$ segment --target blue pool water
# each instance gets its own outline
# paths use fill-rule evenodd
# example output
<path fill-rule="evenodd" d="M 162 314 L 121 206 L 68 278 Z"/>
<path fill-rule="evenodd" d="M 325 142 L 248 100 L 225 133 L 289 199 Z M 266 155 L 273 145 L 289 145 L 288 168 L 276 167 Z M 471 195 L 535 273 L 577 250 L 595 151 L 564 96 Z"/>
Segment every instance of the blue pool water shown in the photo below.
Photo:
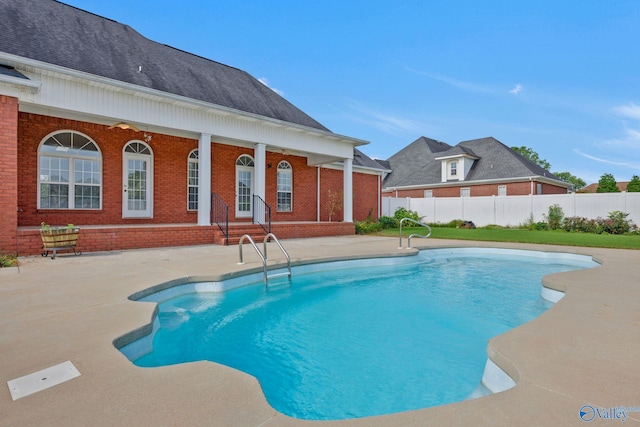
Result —
<path fill-rule="evenodd" d="M 343 419 L 399 412 L 464 400 L 479 386 L 486 360 L 486 347 L 490 338 L 535 318 L 551 305 L 540 297 L 542 275 L 598 265 L 586 257 L 518 251 L 448 249 L 424 251 L 414 257 L 332 263 L 294 270 L 291 283 L 265 288 L 262 281 L 223 292 L 190 292 L 187 286 L 184 294 L 162 301 L 166 296 L 154 297 L 161 303 L 151 351 L 133 360 L 137 366 L 151 367 L 203 360 L 213 361 L 247 372 L 258 379 L 269 403 L 277 410 L 289 416 L 305 419 Z"/>

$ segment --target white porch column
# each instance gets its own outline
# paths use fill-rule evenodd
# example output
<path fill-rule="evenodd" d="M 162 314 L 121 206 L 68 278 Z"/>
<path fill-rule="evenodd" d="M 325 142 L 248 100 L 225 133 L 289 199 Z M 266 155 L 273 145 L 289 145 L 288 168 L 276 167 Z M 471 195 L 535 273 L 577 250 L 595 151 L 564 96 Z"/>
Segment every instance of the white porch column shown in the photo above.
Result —
<path fill-rule="evenodd" d="M 255 145 L 254 151 L 255 159 L 254 163 L 255 183 L 254 194 L 262 198 L 266 202 L 265 194 L 266 180 L 266 144 L 259 143 Z M 261 217 L 257 217 L 256 219 L 261 222 L 265 222 L 264 213 L 265 212 L 259 211 Z"/>
<path fill-rule="evenodd" d="M 343 192 L 344 196 L 343 209 L 343 222 L 353 222 L 353 189 L 352 166 L 352 159 L 345 158 L 343 161 L 344 176 L 343 177 Z"/>
<path fill-rule="evenodd" d="M 211 221 L 210 217 L 211 213 L 211 134 L 204 133 L 200 135 L 198 149 L 198 225 L 203 226 L 211 226 Z"/>

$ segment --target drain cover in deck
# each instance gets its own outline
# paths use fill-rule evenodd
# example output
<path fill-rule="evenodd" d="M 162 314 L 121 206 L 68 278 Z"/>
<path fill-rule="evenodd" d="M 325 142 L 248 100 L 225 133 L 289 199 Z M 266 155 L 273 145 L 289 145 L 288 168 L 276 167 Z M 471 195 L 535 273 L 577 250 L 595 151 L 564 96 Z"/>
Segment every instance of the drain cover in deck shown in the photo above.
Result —
<path fill-rule="evenodd" d="M 81 375 L 74 365 L 69 361 L 23 376 L 7 382 L 13 401 L 18 399 L 35 393 L 62 383 L 77 377 Z"/>

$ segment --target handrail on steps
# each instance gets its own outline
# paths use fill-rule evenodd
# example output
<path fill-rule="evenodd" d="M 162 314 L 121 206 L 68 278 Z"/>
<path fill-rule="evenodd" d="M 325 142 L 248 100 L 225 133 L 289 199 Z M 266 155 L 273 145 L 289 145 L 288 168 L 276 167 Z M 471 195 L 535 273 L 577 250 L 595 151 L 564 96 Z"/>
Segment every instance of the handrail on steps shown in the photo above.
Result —
<path fill-rule="evenodd" d="M 410 218 L 402 218 L 399 223 L 399 249 L 402 249 L 402 225 L 404 221 L 409 221 L 418 225 L 426 227 L 429 231 L 427 235 L 418 234 L 416 233 L 409 235 L 408 240 L 408 244 L 407 249 L 411 249 L 411 238 L 414 237 L 427 238 L 431 236 L 432 230 L 430 226 L 424 223 L 414 220 Z"/>
<path fill-rule="evenodd" d="M 264 252 L 261 251 L 250 236 L 246 234 L 241 237 L 239 243 L 239 265 L 244 264 L 243 257 L 242 245 L 245 239 L 247 239 L 259 256 L 263 264 L 264 285 L 267 285 L 269 277 L 274 277 L 286 274 L 289 280 L 291 279 L 291 263 L 290 256 L 273 233 L 268 233 L 265 237 L 263 241 Z M 271 237 L 277 244 L 286 257 L 288 273 L 276 274 L 268 276 L 267 269 L 267 242 Z"/>

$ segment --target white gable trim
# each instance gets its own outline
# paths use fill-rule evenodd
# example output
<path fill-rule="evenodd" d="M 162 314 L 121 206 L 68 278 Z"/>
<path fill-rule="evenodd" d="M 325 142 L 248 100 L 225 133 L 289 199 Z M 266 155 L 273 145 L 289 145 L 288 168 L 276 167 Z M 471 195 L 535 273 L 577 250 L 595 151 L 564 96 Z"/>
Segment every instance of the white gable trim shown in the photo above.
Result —
<path fill-rule="evenodd" d="M 262 143 L 289 149 L 337 158 L 352 158 L 354 146 L 369 144 L 366 141 L 270 118 L 172 94 L 90 74 L 5 53 L 0 53 L 0 63 L 11 66 L 33 80 L 41 82 L 40 91 L 36 93 L 18 92 L 21 111 L 40 113 L 106 124 L 112 124 L 118 121 L 126 121 L 161 133 L 178 134 L 197 139 L 201 133 L 210 133 L 214 139 L 226 139 L 230 142 Z"/>

